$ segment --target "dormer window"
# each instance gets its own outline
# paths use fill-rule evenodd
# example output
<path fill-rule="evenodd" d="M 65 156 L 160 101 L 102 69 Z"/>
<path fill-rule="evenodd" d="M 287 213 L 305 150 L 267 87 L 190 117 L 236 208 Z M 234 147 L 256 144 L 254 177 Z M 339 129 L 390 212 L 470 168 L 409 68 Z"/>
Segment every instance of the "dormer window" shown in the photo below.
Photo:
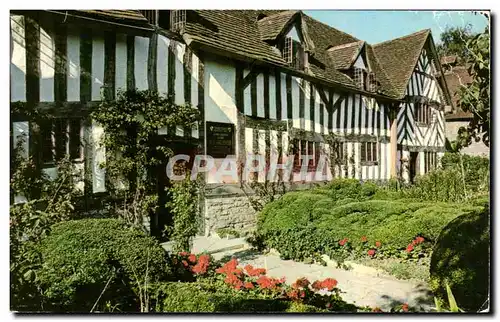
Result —
<path fill-rule="evenodd" d="M 173 10 L 172 9 L 170 18 L 171 20 L 170 25 L 172 31 L 182 33 L 184 30 L 186 23 L 186 10 Z"/>
<path fill-rule="evenodd" d="M 298 41 L 289 36 L 284 38 L 284 43 L 282 51 L 282 56 L 286 63 L 292 67 L 298 69 L 304 69 L 304 65 L 305 55 L 304 49 L 300 41 Z"/>

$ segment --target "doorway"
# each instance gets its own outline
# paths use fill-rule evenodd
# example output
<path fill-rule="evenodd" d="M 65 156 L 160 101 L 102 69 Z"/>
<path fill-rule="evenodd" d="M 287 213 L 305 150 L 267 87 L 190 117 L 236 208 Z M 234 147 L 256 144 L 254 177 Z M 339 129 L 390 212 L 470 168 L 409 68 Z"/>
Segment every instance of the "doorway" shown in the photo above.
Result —
<path fill-rule="evenodd" d="M 409 169 L 409 175 L 410 183 L 414 183 L 416 175 L 417 175 L 417 168 L 418 152 L 410 152 Z"/>

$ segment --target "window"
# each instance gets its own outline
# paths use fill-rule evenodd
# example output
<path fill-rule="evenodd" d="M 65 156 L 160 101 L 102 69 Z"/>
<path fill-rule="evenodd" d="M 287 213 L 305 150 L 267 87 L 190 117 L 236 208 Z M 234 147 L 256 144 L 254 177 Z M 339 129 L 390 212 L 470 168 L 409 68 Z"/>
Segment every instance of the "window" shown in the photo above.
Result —
<path fill-rule="evenodd" d="M 338 142 L 334 151 L 335 155 L 336 162 L 340 163 L 344 163 L 346 160 L 346 146 L 344 142 Z"/>
<path fill-rule="evenodd" d="M 378 90 L 378 83 L 375 78 L 375 74 L 373 72 L 369 72 L 368 75 L 366 82 L 366 89 L 371 92 L 377 92 Z"/>
<path fill-rule="evenodd" d="M 425 161 L 424 168 L 424 172 L 426 173 L 436 168 L 437 162 L 437 153 L 435 152 L 424 152 L 424 163 Z"/>
<path fill-rule="evenodd" d="M 365 163 L 365 165 L 373 165 L 377 164 L 378 160 L 378 143 L 376 142 L 362 142 L 361 145 L 361 163 Z"/>
<path fill-rule="evenodd" d="M 40 133 L 42 140 L 41 158 L 43 163 L 48 164 L 52 164 L 61 160 L 68 154 L 72 160 L 82 160 L 81 131 L 81 119 L 55 119 L 40 126 Z"/>
<path fill-rule="evenodd" d="M 284 40 L 284 43 L 282 51 L 282 56 L 286 63 L 295 68 L 300 69 L 304 68 L 305 53 L 303 47 L 301 43 L 287 36 Z"/>
<path fill-rule="evenodd" d="M 301 166 L 302 168 L 303 161 L 302 157 L 309 156 L 313 158 L 309 160 L 308 168 L 316 166 L 319 159 L 321 153 L 320 148 L 320 142 L 314 142 L 303 140 L 299 140 L 295 139 L 293 142 L 294 164 L 295 171 L 300 171 Z"/>
<path fill-rule="evenodd" d="M 425 103 L 415 103 L 415 108 L 416 122 L 428 125 L 429 123 L 430 125 L 431 115 L 431 109 L 429 105 Z"/>
<path fill-rule="evenodd" d="M 354 67 L 353 70 L 353 79 L 356 86 L 361 89 L 365 89 L 364 85 L 365 83 L 365 76 L 366 72 L 364 69 L 356 67 Z"/>
<path fill-rule="evenodd" d="M 156 10 L 140 10 L 140 11 L 148 21 L 151 24 L 156 26 L 158 21 L 157 20 L 157 16 L 158 11 Z"/>
<path fill-rule="evenodd" d="M 172 10 L 170 17 L 171 21 L 170 23 L 171 29 L 172 31 L 179 32 L 179 33 L 183 32 L 185 27 L 186 21 L 186 10 Z"/>

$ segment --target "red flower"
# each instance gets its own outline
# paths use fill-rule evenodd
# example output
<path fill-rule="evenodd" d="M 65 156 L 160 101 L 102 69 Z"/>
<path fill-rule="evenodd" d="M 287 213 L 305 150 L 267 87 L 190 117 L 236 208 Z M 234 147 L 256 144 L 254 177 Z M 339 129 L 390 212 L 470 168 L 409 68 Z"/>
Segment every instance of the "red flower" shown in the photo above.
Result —
<path fill-rule="evenodd" d="M 190 253 L 186 252 L 180 252 L 179 255 L 182 256 L 186 256 Z"/>
<path fill-rule="evenodd" d="M 291 291 L 287 293 L 287 296 L 292 299 L 298 299 L 299 297 L 298 290 L 295 289 L 291 290 Z"/>
<path fill-rule="evenodd" d="M 282 284 L 284 281 L 284 279 L 280 279 L 270 278 L 266 276 L 261 276 L 257 279 L 256 283 L 259 285 L 260 288 L 265 289 L 274 289 L 279 285 L 277 284 Z"/>
<path fill-rule="evenodd" d="M 186 260 L 182 260 L 182 263 L 184 267 L 188 267 L 189 265 L 187 261 Z"/>
<path fill-rule="evenodd" d="M 322 288 L 326 288 L 328 291 L 332 291 L 337 285 L 338 284 L 337 280 L 336 280 L 332 278 L 327 278 L 321 283 L 322 287 Z"/>
<path fill-rule="evenodd" d="M 300 293 L 300 297 L 303 298 L 305 297 L 305 292 L 303 289 Z"/>
<path fill-rule="evenodd" d="M 307 287 L 310 283 L 307 278 L 298 278 L 295 283 L 292 284 L 293 289 L 294 288 Z"/>
<path fill-rule="evenodd" d="M 244 288 L 244 285 L 242 281 L 238 279 L 233 285 L 236 290 L 240 290 L 243 286 Z"/>
<path fill-rule="evenodd" d="M 345 244 L 348 240 L 348 238 L 345 238 L 341 240 L 340 239 L 339 244 L 340 246 L 344 246 Z"/>
<path fill-rule="evenodd" d="M 381 242 L 379 241 L 378 240 L 375 244 L 376 247 L 379 248 L 381 247 Z"/>
<path fill-rule="evenodd" d="M 419 244 L 425 241 L 425 239 L 423 237 L 419 236 L 415 238 L 416 245 L 417 244 Z"/>
<path fill-rule="evenodd" d="M 409 244 L 406 249 L 406 252 L 409 253 L 414 249 L 413 245 L 411 244 Z"/>
<path fill-rule="evenodd" d="M 402 306 L 403 313 L 404 312 L 408 312 L 409 307 L 407 303 L 404 303 Z"/>
<path fill-rule="evenodd" d="M 254 289 L 254 286 L 252 282 L 246 282 L 244 285 L 245 288 L 248 289 Z"/>
<path fill-rule="evenodd" d="M 361 239 L 362 242 L 367 242 L 367 237 L 366 236 L 362 236 Z"/>
<path fill-rule="evenodd" d="M 312 288 L 316 290 L 318 290 L 322 289 L 322 283 L 318 280 L 317 280 L 312 284 Z"/>
<path fill-rule="evenodd" d="M 374 249 L 370 249 L 368 252 L 368 254 L 371 258 L 372 257 L 375 255 L 376 251 Z"/>
<path fill-rule="evenodd" d="M 244 268 L 248 275 L 251 276 L 256 276 L 265 275 L 266 271 L 264 268 L 260 268 L 254 269 L 252 265 L 246 265 Z"/>
<path fill-rule="evenodd" d="M 238 262 L 236 258 L 234 258 L 228 262 L 221 267 L 217 269 L 216 268 L 216 273 L 220 273 L 228 275 L 229 274 L 233 274 L 235 271 L 238 264 Z"/>
<path fill-rule="evenodd" d="M 192 268 L 192 272 L 195 274 L 205 274 L 207 271 L 208 267 L 210 263 L 210 256 L 205 254 L 204 255 L 200 255 L 198 259 L 198 263 L 194 266 Z"/>
<path fill-rule="evenodd" d="M 196 263 L 196 255 L 192 254 L 191 253 L 188 257 L 189 262 L 194 263 L 192 264 Z"/>
<path fill-rule="evenodd" d="M 326 304 L 326 308 L 330 308 L 331 307 L 331 303 L 329 302 Z"/>

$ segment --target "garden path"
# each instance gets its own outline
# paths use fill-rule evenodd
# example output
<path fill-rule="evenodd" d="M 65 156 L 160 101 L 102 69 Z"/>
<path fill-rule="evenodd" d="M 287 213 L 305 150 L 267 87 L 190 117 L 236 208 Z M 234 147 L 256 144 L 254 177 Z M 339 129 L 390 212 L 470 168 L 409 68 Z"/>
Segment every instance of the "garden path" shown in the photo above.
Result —
<path fill-rule="evenodd" d="M 314 264 L 307 264 L 290 260 L 283 260 L 273 253 L 264 254 L 251 250 L 243 238 L 231 239 L 223 239 L 212 237 L 197 237 L 194 242 L 192 253 L 208 252 L 216 259 L 236 257 L 241 266 L 248 264 L 261 268 L 266 268 L 268 276 L 280 278 L 285 276 L 287 283 L 293 283 L 298 277 L 305 277 L 312 281 L 329 277 L 334 278 L 338 281 L 338 286 L 342 292 L 341 296 L 346 302 L 361 306 L 378 307 L 385 311 L 389 310 L 399 304 L 406 303 L 419 310 L 427 311 L 434 307 L 433 299 L 428 287 L 424 283 L 397 279 L 379 272 L 371 268 L 350 270 Z"/>

